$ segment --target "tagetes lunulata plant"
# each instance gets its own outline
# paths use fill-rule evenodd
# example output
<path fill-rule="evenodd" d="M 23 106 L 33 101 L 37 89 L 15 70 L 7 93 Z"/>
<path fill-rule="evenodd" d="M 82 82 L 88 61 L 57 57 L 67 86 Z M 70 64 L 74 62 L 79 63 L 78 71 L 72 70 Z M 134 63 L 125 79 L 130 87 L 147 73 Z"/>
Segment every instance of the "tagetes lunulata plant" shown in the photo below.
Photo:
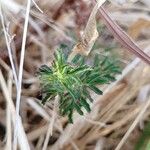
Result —
<path fill-rule="evenodd" d="M 55 57 L 51 67 L 44 65 L 39 69 L 38 74 L 42 87 L 42 91 L 43 97 L 42 102 L 44 105 L 47 101 L 54 100 L 57 94 L 59 97 L 59 107 L 60 115 L 64 116 L 68 116 L 69 122 L 73 123 L 73 118 L 72 120 L 73 112 L 76 111 L 81 115 L 83 115 L 83 107 L 87 112 L 91 112 L 90 105 L 89 105 L 93 100 L 89 92 L 89 90 L 91 90 L 100 95 L 104 93 L 97 87 L 98 85 L 107 84 L 115 80 L 115 77 L 114 77 L 116 73 L 120 73 L 120 70 L 118 66 L 117 66 L 106 57 L 105 59 L 101 60 L 99 59 L 98 55 L 96 56 L 92 66 L 85 64 L 84 58 L 79 55 L 75 56 L 71 63 L 67 63 L 67 56 L 61 51 L 63 50 L 57 50 L 55 54 Z"/>

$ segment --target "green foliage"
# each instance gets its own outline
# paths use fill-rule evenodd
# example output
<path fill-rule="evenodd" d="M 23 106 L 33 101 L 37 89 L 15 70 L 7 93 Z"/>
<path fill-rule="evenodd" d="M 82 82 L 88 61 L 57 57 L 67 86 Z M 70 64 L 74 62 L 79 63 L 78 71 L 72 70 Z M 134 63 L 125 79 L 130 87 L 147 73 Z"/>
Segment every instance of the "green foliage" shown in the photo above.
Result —
<path fill-rule="evenodd" d="M 150 122 L 148 122 L 145 128 L 144 129 L 144 130 L 138 142 L 135 147 L 135 150 L 150 150 Z"/>
<path fill-rule="evenodd" d="M 69 122 L 73 123 L 72 115 L 73 117 L 73 112 L 76 111 L 81 115 L 83 115 L 83 107 L 87 112 L 91 111 L 89 103 L 93 101 L 90 95 L 89 90 L 89 89 L 100 95 L 103 93 L 97 86 L 103 84 L 107 84 L 115 80 L 114 74 L 120 73 L 120 68 L 107 58 L 101 59 L 97 56 L 95 57 L 93 65 L 90 66 L 86 64 L 85 60 L 86 59 L 79 55 L 75 56 L 71 63 L 67 63 L 67 56 L 61 51 L 63 50 L 57 50 L 55 54 L 55 58 L 53 62 L 51 67 L 44 65 L 39 69 L 38 74 L 39 78 L 41 82 L 43 97 L 42 103 L 45 104 L 48 100 L 53 100 L 56 95 L 59 95 L 60 98 L 59 103 L 59 110 L 61 115 L 64 116 L 68 116 Z"/>

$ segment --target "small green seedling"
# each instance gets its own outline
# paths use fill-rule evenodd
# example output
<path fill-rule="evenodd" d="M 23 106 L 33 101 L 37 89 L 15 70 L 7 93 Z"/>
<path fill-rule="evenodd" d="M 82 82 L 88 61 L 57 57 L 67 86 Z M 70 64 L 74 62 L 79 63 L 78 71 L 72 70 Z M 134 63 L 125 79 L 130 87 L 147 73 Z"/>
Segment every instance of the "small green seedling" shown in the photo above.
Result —
<path fill-rule="evenodd" d="M 53 100 L 58 94 L 59 98 L 59 109 L 60 115 L 64 116 L 68 116 L 69 122 L 73 123 L 73 118 L 72 120 L 73 112 L 76 111 L 81 115 L 83 115 L 83 110 L 81 109 L 86 109 L 87 113 L 91 111 L 90 105 L 89 105 L 93 100 L 89 92 L 89 90 L 91 90 L 100 95 L 104 93 L 97 87 L 98 85 L 107 84 L 115 80 L 115 74 L 120 73 L 120 68 L 108 59 L 107 57 L 101 60 L 99 59 L 98 55 L 96 56 L 94 61 L 92 65 L 90 66 L 86 64 L 84 59 L 82 56 L 78 55 L 75 56 L 71 63 L 67 63 L 67 56 L 61 51 L 63 50 L 57 50 L 55 54 L 54 60 L 51 67 L 44 65 L 39 68 L 38 75 L 41 82 L 43 99 L 42 100 L 42 104 L 44 104 L 48 101 Z"/>

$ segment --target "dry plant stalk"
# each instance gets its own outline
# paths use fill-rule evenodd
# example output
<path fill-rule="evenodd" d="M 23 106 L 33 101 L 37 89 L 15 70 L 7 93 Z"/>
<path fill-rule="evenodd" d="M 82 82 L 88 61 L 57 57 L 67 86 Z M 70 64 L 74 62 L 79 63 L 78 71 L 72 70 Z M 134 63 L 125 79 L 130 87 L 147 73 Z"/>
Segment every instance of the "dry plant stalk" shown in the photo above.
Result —
<path fill-rule="evenodd" d="M 101 136 L 105 137 L 110 133 L 115 130 L 116 134 L 119 134 L 118 128 L 121 128 L 123 126 L 127 126 L 126 129 L 130 128 L 129 127 L 128 123 L 133 120 L 139 111 L 141 107 L 137 106 L 130 108 L 125 103 L 134 98 L 139 90 L 145 82 L 148 82 L 148 78 L 146 76 L 143 80 L 141 77 L 141 72 L 144 72 L 142 68 L 146 68 L 146 66 L 142 64 L 140 60 L 136 58 L 132 63 L 128 65 L 121 76 L 118 76 L 117 81 L 112 84 L 108 87 L 104 93 L 104 96 L 100 97 L 95 97 L 95 99 L 98 99 L 93 107 L 91 114 L 88 114 L 89 120 L 85 118 L 77 116 L 76 120 L 74 125 L 67 125 L 63 132 L 62 131 L 59 138 L 53 146 L 54 147 L 48 146 L 48 149 L 55 148 L 72 149 L 72 147 L 79 149 L 84 149 L 88 148 L 89 143 L 93 142 L 93 139 L 98 141 L 97 144 L 97 149 L 102 148 L 103 142 L 101 143 Z M 96 26 L 95 16 L 90 20 L 87 25 L 84 34 L 83 34 L 81 42 L 76 45 L 76 50 L 73 50 L 74 54 L 71 55 L 75 56 L 78 52 L 79 54 L 88 55 L 93 44 L 98 36 Z M 39 145 L 41 145 L 40 150 L 43 142 L 44 135 L 47 131 L 47 125 L 44 126 L 39 127 L 34 131 L 29 131 L 28 136 L 28 140 L 31 142 L 37 139 L 39 140 Z M 126 108 L 130 109 L 126 111 L 126 113 L 130 113 L 124 117 L 125 116 L 120 113 L 121 119 L 116 118 L 117 110 L 121 110 L 122 111 L 126 109 Z M 48 115 L 44 114 L 40 114 L 40 109 L 34 110 L 47 121 L 50 119 Z M 121 90 L 125 88 L 131 90 L 131 87 L 136 88 L 136 89 L 133 93 L 126 91 Z M 130 79 L 127 81 L 129 84 L 120 83 L 125 76 Z M 131 74 L 127 76 L 136 66 L 138 68 L 132 74 L 136 76 L 131 78 Z M 136 81 L 139 76 L 140 80 L 140 84 L 136 84 Z M 108 121 L 113 121 L 113 124 L 107 125 Z M 102 101 L 106 104 L 101 107 Z M 87 29 L 91 29 L 92 32 L 88 32 Z M 98 109 L 97 113 L 94 113 L 95 109 Z M 58 124 L 58 122 L 55 122 L 55 128 Z M 99 128 L 104 125 L 104 129 Z M 111 103 L 108 106 L 108 100 Z M 120 91 L 115 90 L 118 88 Z M 126 95 L 129 95 L 127 99 Z M 148 110 L 146 114 L 149 114 Z M 23 144 L 20 142 L 19 140 L 19 144 Z M 120 93 L 122 94 L 119 98 Z M 90 132 L 87 130 L 90 129 Z M 94 149 L 94 146 L 91 148 Z M 86 43 L 90 43 L 89 45 Z M 148 73 L 145 74 L 149 75 Z M 108 98 L 111 97 L 111 99 Z M 79 45 L 79 50 L 78 48 Z M 97 119 L 95 120 L 92 119 Z"/>
<path fill-rule="evenodd" d="M 11 112 L 12 121 L 15 128 L 16 113 L 15 108 L 15 107 L 12 100 L 10 93 L 9 95 L 9 90 L 7 86 L 3 75 L 1 71 L 0 72 L 0 83 L 2 90 L 3 93 L 7 103 L 9 107 L 9 109 Z M 29 149 L 29 144 L 25 133 L 24 130 L 22 123 L 19 117 L 18 128 L 18 134 L 17 136 L 20 148 L 23 150 L 29 150 L 30 148 Z"/>
<path fill-rule="evenodd" d="M 23 70 L 24 60 L 25 54 L 25 50 L 27 35 L 28 28 L 29 16 L 30 12 L 31 0 L 28 0 L 27 3 L 27 5 L 25 19 L 23 33 L 22 44 L 21 49 L 21 53 L 19 67 L 19 71 L 17 83 L 16 89 L 17 89 L 16 107 L 16 123 L 14 133 L 14 142 L 13 144 L 14 150 L 18 149 L 17 148 L 17 138 L 18 130 L 18 126 L 20 119 L 19 111 L 20 109 L 21 94 L 22 90 L 22 86 Z"/>
<path fill-rule="evenodd" d="M 114 36 L 115 37 L 116 37 L 121 44 L 130 51 L 138 57 L 140 58 L 148 64 L 150 65 L 150 56 L 149 56 L 141 50 L 137 44 L 117 25 L 118 24 L 114 22 L 109 15 L 109 13 L 101 6 L 99 10 L 102 20 L 103 18 L 105 22 L 107 27 L 108 27 Z"/>
<path fill-rule="evenodd" d="M 59 96 L 56 96 L 55 98 L 53 112 L 51 122 L 49 124 L 48 129 L 45 140 L 43 146 L 42 150 L 46 150 L 47 148 L 50 136 L 52 136 L 53 132 L 53 128 L 54 126 L 55 120 L 57 117 L 57 109 L 56 109 L 58 104 L 59 98 Z"/>
<path fill-rule="evenodd" d="M 120 150 L 127 139 L 131 133 L 140 121 L 141 117 L 142 118 L 144 114 L 147 110 L 150 105 L 150 100 L 149 98 L 145 104 L 136 118 L 126 133 L 122 139 L 117 146 L 115 150 Z"/>

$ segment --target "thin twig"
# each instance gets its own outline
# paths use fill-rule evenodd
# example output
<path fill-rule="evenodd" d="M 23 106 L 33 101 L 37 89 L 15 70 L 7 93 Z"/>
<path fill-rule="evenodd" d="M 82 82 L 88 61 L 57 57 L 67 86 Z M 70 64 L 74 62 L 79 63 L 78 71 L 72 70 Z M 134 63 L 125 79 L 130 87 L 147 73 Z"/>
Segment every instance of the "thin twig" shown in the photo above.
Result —
<path fill-rule="evenodd" d="M 8 102 L 7 101 L 6 115 L 6 119 L 7 117 L 6 121 L 7 127 L 5 128 L 7 128 L 6 132 L 7 130 L 6 139 L 6 150 L 11 150 L 12 148 L 12 133 L 11 120 L 11 116 L 12 118 L 11 113 L 10 106 Z M 11 97 L 12 93 L 12 74 L 10 71 L 9 73 L 8 88 L 9 91 L 8 91 L 10 94 Z"/>
<path fill-rule="evenodd" d="M 52 136 L 53 128 L 56 117 L 57 110 L 56 109 L 59 97 L 58 95 L 57 95 L 54 102 L 54 107 L 51 121 L 49 124 L 48 129 L 44 143 L 42 150 L 46 150 L 47 148 L 50 136 Z"/>
<path fill-rule="evenodd" d="M 116 22 L 115 23 L 109 15 L 107 11 L 101 6 L 99 9 L 100 14 L 102 19 L 104 19 L 106 25 L 110 30 L 114 36 L 116 38 L 117 38 L 120 43 L 126 48 L 137 56 L 143 60 L 148 64 L 150 65 L 150 57 L 140 49 L 136 43 L 121 29 Z"/>
<path fill-rule="evenodd" d="M 120 150 L 123 145 L 127 139 L 130 135 L 131 133 L 135 128 L 138 123 L 139 121 L 140 123 L 140 120 L 150 105 L 150 100 L 149 98 L 146 104 L 145 104 L 141 111 L 136 118 L 126 133 L 122 139 L 117 146 L 115 150 Z"/>
<path fill-rule="evenodd" d="M 31 4 L 31 0 L 28 0 L 27 5 L 25 20 L 23 34 L 22 44 L 21 51 L 20 63 L 19 68 L 18 83 L 17 88 L 17 92 L 16 107 L 16 123 L 14 135 L 14 150 L 16 149 L 17 143 L 17 137 L 16 139 L 17 132 L 18 122 L 20 117 L 19 116 L 20 102 L 21 98 L 22 84 L 23 67 L 24 61 L 25 49 L 26 41 L 27 33 L 29 18 L 30 8 Z"/>
<path fill-rule="evenodd" d="M 1 21 L 3 29 L 6 42 L 6 44 L 7 48 L 10 61 L 12 69 L 15 82 L 17 88 L 17 84 L 18 78 L 17 80 L 17 75 L 15 67 L 13 60 L 12 52 L 9 39 L 8 37 L 8 33 L 7 33 L 4 21 L 4 17 L 3 16 L 1 2 L 0 3 L 0 11 Z"/>
<path fill-rule="evenodd" d="M 10 109 L 11 113 L 13 124 L 15 127 L 16 114 L 15 107 L 13 101 L 11 97 L 8 89 L 3 75 L 1 71 L 0 72 L 0 85 L 5 99 L 9 106 L 9 111 Z M 21 150 L 29 150 L 30 148 L 29 149 L 29 145 L 24 129 L 22 123 L 19 118 L 18 127 L 18 133 L 17 138 L 18 136 L 19 145 Z"/>
<path fill-rule="evenodd" d="M 116 81 L 110 84 L 104 92 L 104 94 L 107 94 L 112 87 L 113 87 L 118 83 L 130 72 L 142 61 L 138 58 L 136 58 L 129 64 L 128 64 L 122 72 L 122 74 L 117 76 L 116 79 Z M 143 51 L 146 53 L 150 52 L 149 49 L 150 51 L 150 46 L 149 46 Z"/>
<path fill-rule="evenodd" d="M 46 120 L 48 121 L 50 117 L 48 113 L 34 100 L 30 98 L 28 100 L 27 98 L 27 103 L 35 110 L 41 115 L 39 116 L 41 116 Z"/>
<path fill-rule="evenodd" d="M 44 12 L 42 10 L 34 0 L 32 0 L 33 3 L 38 10 L 42 13 Z"/>

